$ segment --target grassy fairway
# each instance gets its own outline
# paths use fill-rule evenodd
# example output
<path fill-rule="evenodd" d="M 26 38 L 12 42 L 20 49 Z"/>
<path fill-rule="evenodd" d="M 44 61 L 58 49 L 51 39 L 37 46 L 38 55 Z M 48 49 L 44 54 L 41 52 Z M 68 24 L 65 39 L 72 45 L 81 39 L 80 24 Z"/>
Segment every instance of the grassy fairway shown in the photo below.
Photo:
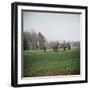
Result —
<path fill-rule="evenodd" d="M 45 52 L 41 51 L 24 51 L 24 57 L 23 61 L 24 59 L 23 63 L 24 61 L 23 66 L 23 76 L 26 77 L 42 76 L 46 76 L 61 75 L 70 75 L 74 74 L 72 75 L 80 74 L 80 49 L 71 49 L 73 50 L 68 50 L 64 51 L 54 52 L 49 50 Z"/>

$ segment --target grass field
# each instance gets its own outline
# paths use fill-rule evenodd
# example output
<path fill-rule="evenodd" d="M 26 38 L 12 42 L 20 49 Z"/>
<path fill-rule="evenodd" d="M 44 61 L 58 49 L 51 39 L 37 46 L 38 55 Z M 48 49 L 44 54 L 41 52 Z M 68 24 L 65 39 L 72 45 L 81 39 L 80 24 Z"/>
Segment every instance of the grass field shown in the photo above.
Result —
<path fill-rule="evenodd" d="M 56 52 L 54 52 L 50 50 L 46 51 L 47 52 L 36 50 L 32 51 L 28 50 L 29 51 L 24 51 L 23 71 L 23 75 L 24 77 L 28 77 L 43 76 L 51 76 L 55 75 L 53 76 L 58 75 L 73 75 L 80 74 L 80 49 L 73 49 L 64 51 L 63 50 Z"/>

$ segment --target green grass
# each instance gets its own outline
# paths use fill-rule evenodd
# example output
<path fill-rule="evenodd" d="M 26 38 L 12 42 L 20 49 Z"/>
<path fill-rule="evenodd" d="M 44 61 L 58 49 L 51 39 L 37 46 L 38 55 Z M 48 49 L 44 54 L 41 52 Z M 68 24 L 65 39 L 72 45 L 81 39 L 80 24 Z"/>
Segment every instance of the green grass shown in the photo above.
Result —
<path fill-rule="evenodd" d="M 23 76 L 26 77 L 42 76 L 46 76 L 61 75 L 73 75 L 80 74 L 80 49 L 71 49 L 73 50 L 69 50 L 63 51 L 63 50 L 56 52 L 54 52 L 50 50 L 46 51 L 47 52 L 42 51 L 38 51 L 36 50 L 32 51 L 28 50 L 30 51 L 24 51 L 24 55 L 23 68 Z"/>

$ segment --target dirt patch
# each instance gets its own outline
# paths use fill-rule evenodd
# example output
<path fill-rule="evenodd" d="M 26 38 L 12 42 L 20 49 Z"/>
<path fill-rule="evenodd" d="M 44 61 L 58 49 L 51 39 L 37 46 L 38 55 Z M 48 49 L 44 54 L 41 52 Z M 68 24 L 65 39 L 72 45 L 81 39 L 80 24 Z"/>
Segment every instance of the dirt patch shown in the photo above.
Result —
<path fill-rule="evenodd" d="M 54 76 L 67 75 L 80 75 L 80 73 L 74 72 L 69 72 L 71 71 L 65 72 L 52 72 L 46 71 L 42 71 L 42 74 L 41 71 L 39 71 L 35 73 L 31 73 L 25 74 L 24 72 L 24 77 L 32 77 L 45 76 Z"/>

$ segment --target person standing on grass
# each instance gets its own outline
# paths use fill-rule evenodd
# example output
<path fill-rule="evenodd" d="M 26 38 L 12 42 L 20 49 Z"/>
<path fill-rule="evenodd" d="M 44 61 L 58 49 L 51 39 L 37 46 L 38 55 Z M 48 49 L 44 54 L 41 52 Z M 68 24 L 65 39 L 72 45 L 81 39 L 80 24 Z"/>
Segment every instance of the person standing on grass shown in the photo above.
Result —
<path fill-rule="evenodd" d="M 72 49 L 71 48 L 69 41 L 68 44 L 68 50 Z"/>
<path fill-rule="evenodd" d="M 46 42 L 43 43 L 43 49 L 45 53 L 46 51 Z"/>
<path fill-rule="evenodd" d="M 64 41 L 63 48 L 65 52 L 66 48 L 65 39 Z"/>
<path fill-rule="evenodd" d="M 58 51 L 59 43 L 60 42 L 56 41 L 56 51 Z"/>
<path fill-rule="evenodd" d="M 58 51 L 59 43 L 60 42 L 56 41 L 53 46 L 53 50 L 56 51 Z"/>

